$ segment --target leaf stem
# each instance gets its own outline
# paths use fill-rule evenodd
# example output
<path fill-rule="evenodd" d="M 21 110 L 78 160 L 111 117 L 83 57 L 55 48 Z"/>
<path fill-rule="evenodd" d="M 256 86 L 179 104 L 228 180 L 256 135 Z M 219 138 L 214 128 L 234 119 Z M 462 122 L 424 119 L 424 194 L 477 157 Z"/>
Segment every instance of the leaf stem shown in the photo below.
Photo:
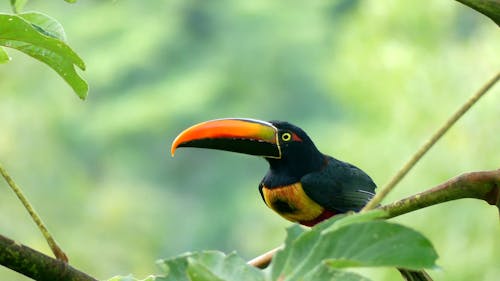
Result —
<path fill-rule="evenodd" d="M 0 173 L 24 206 L 27 211 L 35 223 L 46 240 L 49 246 L 54 254 L 56 258 L 67 263 L 68 259 L 66 255 L 63 251 L 58 245 L 44 224 L 40 217 L 36 212 L 17 184 L 13 180 L 0 163 Z"/>
<path fill-rule="evenodd" d="M 481 97 L 500 79 L 500 71 L 495 76 L 488 81 L 464 104 L 438 129 L 431 137 L 410 159 L 386 185 L 386 186 L 376 193 L 372 200 L 360 211 L 364 212 L 374 208 L 380 204 L 385 197 L 401 180 L 429 150 L 450 128 L 453 124 L 469 110 L 479 99 Z"/>

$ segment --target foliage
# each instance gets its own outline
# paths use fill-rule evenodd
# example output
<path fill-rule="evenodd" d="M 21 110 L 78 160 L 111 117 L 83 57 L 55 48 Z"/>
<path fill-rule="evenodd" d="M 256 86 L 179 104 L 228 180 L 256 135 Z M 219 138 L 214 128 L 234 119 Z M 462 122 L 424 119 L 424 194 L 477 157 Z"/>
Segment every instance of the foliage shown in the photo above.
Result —
<path fill-rule="evenodd" d="M 186 254 L 170 259 L 158 261 L 164 267 L 165 277 L 157 277 L 156 280 L 203 280 L 207 281 L 256 280 L 290 281 L 295 280 L 328 280 L 335 281 L 352 280 L 363 281 L 368 279 L 360 275 L 343 269 L 355 267 L 375 267 L 379 266 L 400 267 L 411 269 L 434 268 L 437 255 L 430 242 L 419 233 L 404 226 L 383 221 L 372 221 L 385 216 L 384 211 L 374 211 L 366 213 L 346 216 L 341 214 L 308 230 L 296 225 L 288 228 L 286 241 L 283 249 L 279 251 L 271 263 L 270 274 L 266 275 L 248 264 L 234 253 L 227 256 L 220 252 L 212 251 L 206 251 Z"/>
<path fill-rule="evenodd" d="M 82 3 L 77 14 L 51 3 L 31 3 L 41 11 L 47 4 L 73 37 L 72 43 L 85 54 L 87 64 L 94 70 L 89 75 L 95 97 L 85 107 L 61 96 L 59 83 L 14 53 L 15 64 L 0 67 L 0 105 L 0 153 L 42 209 L 43 216 L 56 227 L 55 235 L 68 247 L 75 263 L 101 276 L 131 271 L 138 275 L 150 274 L 152 259 L 188 250 L 215 248 L 229 252 L 235 248 L 248 258 L 282 241 L 280 229 L 287 225 L 264 208 L 254 188 L 264 170 L 263 162 L 205 153 L 187 155 L 173 163 L 167 157 L 168 140 L 187 124 L 213 117 L 236 116 L 290 120 L 307 129 L 325 152 L 362 166 L 378 181 L 385 179 L 428 133 L 432 123 L 441 119 L 498 67 L 498 29 L 462 8 L 437 1 L 424 4 L 389 1 L 383 5 L 359 1 L 282 4 L 266 1 L 224 1 L 208 4 L 191 1 L 153 1 L 149 4 L 119 1 L 119 5 L 93 2 Z M 444 206 L 399 221 L 429 236 L 441 254 L 441 262 L 449 280 L 486 280 L 497 277 L 498 269 L 492 262 L 498 259 L 495 224 L 485 223 L 489 210 L 470 202 L 461 202 L 454 207 Z M 497 131 L 498 95 L 492 95 L 435 153 L 405 184 L 410 189 L 395 193 L 392 199 L 428 186 L 457 172 L 479 167 L 494 168 L 499 164 L 494 152 L 498 144 L 490 133 Z M 38 238 L 19 218 L 23 216 L 7 196 L 1 196 L 1 228 L 22 240 L 43 247 Z M 15 19 L 44 44 L 62 34 L 43 22 L 15 15 Z M 76 57 L 69 56 L 68 71 L 78 65 Z M 390 273 L 375 273 L 373 279 L 385 280 Z M 323 267 L 314 274 L 320 275 L 335 269 Z M 8 60 L 7 53 L 0 49 L 0 62 Z M 44 92 L 43 99 L 32 93 Z M 84 247 L 73 241 L 86 241 Z M 17 278 L 2 272 L 10 280 Z"/>
<path fill-rule="evenodd" d="M 168 260 L 160 261 L 164 264 L 165 274 L 167 276 L 158 279 L 167 281 L 182 280 L 221 280 L 264 281 L 264 274 L 259 270 L 246 264 L 246 262 L 235 254 L 226 255 L 220 252 L 212 251 L 204 251 L 197 253 L 187 254 Z"/>
<path fill-rule="evenodd" d="M 419 233 L 403 226 L 382 221 L 358 222 L 347 224 L 342 224 L 342 219 L 339 219 L 340 227 L 335 224 L 329 227 L 321 225 L 297 236 L 298 229 L 289 229 L 285 249 L 277 255 L 271 268 L 272 280 L 278 280 L 280 276 L 286 276 L 286 280 L 295 280 L 313 274 L 323 266 L 332 267 L 338 269 L 353 267 L 369 267 L 382 266 L 415 269 L 429 268 L 433 267 L 437 256 L 430 242 Z"/>
<path fill-rule="evenodd" d="M 66 37 L 62 25 L 54 19 L 44 14 L 36 12 L 24 13 L 19 13 L 26 1 L 12 1 L 13 9 L 18 14 L 14 15 L 8 14 L 0 14 L 0 46 L 2 46 L 16 49 L 46 64 L 57 72 L 73 89 L 81 99 L 85 99 L 88 92 L 88 85 L 86 81 L 82 79 L 75 69 L 75 65 L 82 70 L 85 70 L 85 65 L 83 61 L 66 43 Z M 0 47 L 0 63 L 4 63 L 10 60 L 10 58 L 2 47 Z"/>

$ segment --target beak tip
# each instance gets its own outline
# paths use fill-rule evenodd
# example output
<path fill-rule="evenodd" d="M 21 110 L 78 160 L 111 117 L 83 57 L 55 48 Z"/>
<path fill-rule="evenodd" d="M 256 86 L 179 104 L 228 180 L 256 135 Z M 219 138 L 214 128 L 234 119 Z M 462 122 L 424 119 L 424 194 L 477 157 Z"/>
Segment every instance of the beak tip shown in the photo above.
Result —
<path fill-rule="evenodd" d="M 171 152 L 171 157 L 174 157 L 176 149 L 178 148 L 181 143 L 180 139 L 180 135 L 178 136 L 174 139 L 174 140 L 171 145 L 170 154 Z"/>

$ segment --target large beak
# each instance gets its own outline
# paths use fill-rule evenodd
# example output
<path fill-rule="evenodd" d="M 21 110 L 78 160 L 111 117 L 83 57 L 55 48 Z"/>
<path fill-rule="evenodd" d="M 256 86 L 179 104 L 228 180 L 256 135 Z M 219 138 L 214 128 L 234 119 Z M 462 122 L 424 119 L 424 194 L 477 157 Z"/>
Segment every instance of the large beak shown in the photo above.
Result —
<path fill-rule="evenodd" d="M 171 153 L 174 157 L 175 150 L 179 147 L 193 147 L 215 149 L 241 153 L 272 158 L 281 158 L 281 152 L 278 140 L 278 129 L 272 124 L 268 122 L 253 119 L 233 118 L 219 119 L 203 122 L 195 125 L 181 132 L 172 143 Z"/>

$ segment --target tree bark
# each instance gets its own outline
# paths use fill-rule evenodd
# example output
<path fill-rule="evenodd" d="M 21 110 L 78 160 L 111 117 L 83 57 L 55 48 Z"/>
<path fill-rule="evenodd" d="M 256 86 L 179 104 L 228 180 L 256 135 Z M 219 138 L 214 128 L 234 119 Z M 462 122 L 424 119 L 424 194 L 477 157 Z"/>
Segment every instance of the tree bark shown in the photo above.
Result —
<path fill-rule="evenodd" d="M 430 206 L 449 201 L 465 198 L 471 198 L 483 200 L 492 205 L 496 205 L 500 212 L 500 170 L 474 172 L 462 174 L 443 183 L 433 188 L 390 204 L 380 207 L 388 213 L 387 218 L 392 218 L 410 212 Z"/>
<path fill-rule="evenodd" d="M 0 235 L 0 264 L 35 280 L 44 281 L 52 281 L 56 280 L 67 281 L 96 281 L 98 280 L 74 268 L 68 264 L 60 260 L 57 260 L 31 248 L 21 244 L 4 236 Z"/>

